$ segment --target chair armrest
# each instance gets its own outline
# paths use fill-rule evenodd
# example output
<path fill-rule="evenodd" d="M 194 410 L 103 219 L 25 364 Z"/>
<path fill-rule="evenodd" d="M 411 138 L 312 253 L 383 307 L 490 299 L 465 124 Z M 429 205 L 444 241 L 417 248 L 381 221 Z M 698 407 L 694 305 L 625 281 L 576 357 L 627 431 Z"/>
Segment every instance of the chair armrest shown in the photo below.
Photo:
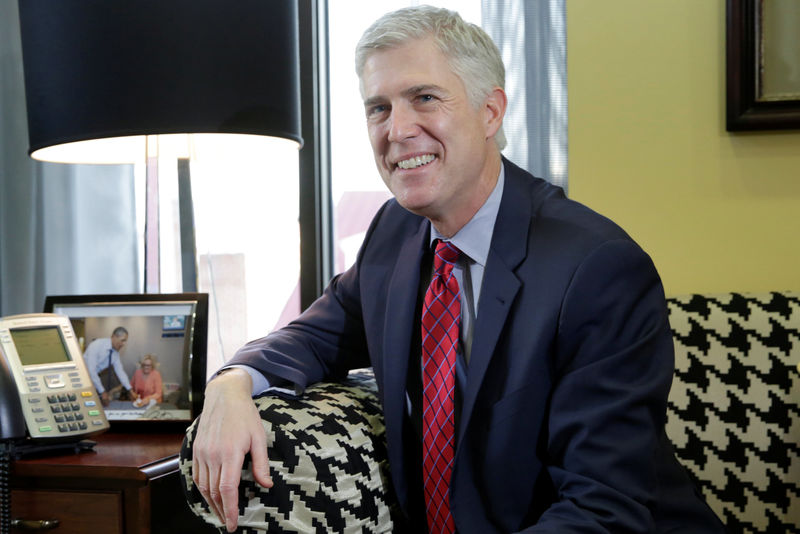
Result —
<path fill-rule="evenodd" d="M 392 502 L 382 412 L 374 379 L 370 373 L 352 373 L 341 383 L 320 383 L 310 387 L 299 397 L 266 393 L 254 399 L 262 418 L 266 434 L 273 488 L 266 490 L 254 481 L 250 457 L 246 456 L 239 490 L 240 532 L 344 532 L 392 532 Z M 191 478 L 192 445 L 196 432 L 197 420 L 187 430 L 180 456 L 180 469 L 187 500 L 192 511 L 206 521 L 218 527 L 222 526 L 196 489 Z"/>

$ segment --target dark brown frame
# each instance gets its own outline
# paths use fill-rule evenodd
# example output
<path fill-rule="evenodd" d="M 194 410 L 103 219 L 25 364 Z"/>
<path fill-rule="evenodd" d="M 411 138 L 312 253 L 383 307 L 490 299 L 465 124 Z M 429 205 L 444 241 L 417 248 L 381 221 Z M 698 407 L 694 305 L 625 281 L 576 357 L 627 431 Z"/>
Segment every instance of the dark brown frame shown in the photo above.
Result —
<path fill-rule="evenodd" d="M 757 100 L 757 34 L 758 10 L 762 0 L 727 0 L 726 11 L 726 75 L 727 95 L 726 130 L 731 131 L 782 129 L 800 129 L 800 100 L 761 101 Z"/>

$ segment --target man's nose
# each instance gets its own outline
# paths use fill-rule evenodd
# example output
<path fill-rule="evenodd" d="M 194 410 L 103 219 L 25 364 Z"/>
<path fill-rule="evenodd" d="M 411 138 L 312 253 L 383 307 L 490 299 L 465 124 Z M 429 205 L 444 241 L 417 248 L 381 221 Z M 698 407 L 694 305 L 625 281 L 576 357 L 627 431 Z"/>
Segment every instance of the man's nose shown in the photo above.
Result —
<path fill-rule="evenodd" d="M 419 131 L 416 114 L 413 109 L 406 106 L 393 106 L 391 112 L 390 118 L 389 141 L 394 142 L 401 142 L 409 138 L 415 137 Z"/>

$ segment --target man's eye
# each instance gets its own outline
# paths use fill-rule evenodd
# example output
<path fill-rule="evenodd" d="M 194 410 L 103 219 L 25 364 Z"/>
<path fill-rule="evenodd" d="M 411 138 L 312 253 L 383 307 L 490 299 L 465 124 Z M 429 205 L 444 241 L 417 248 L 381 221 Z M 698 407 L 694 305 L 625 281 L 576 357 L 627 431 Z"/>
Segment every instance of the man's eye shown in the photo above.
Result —
<path fill-rule="evenodd" d="M 423 103 L 430 102 L 434 100 L 434 95 L 424 94 L 418 97 L 418 100 Z"/>
<path fill-rule="evenodd" d="M 368 117 L 380 114 L 386 111 L 387 107 L 388 106 L 382 105 L 376 105 L 369 107 L 367 110 L 367 115 Z"/>

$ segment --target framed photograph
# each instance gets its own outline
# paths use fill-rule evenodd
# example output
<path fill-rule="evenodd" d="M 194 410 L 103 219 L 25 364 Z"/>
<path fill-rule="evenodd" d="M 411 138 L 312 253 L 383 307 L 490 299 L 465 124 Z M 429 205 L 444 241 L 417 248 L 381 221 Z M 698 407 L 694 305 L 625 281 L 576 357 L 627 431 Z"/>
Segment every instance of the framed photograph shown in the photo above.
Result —
<path fill-rule="evenodd" d="M 800 26 L 800 3 L 795 0 L 727 0 L 726 27 L 726 130 L 731 131 L 780 129 L 800 129 L 800 34 L 797 30 Z"/>
<path fill-rule="evenodd" d="M 202 410 L 206 373 L 208 297 L 204 292 L 172 294 L 82 295 L 46 297 L 44 311 L 69 317 L 93 382 L 104 403 L 104 410 L 112 428 L 142 430 L 141 423 L 147 423 L 151 426 L 186 428 Z"/>

